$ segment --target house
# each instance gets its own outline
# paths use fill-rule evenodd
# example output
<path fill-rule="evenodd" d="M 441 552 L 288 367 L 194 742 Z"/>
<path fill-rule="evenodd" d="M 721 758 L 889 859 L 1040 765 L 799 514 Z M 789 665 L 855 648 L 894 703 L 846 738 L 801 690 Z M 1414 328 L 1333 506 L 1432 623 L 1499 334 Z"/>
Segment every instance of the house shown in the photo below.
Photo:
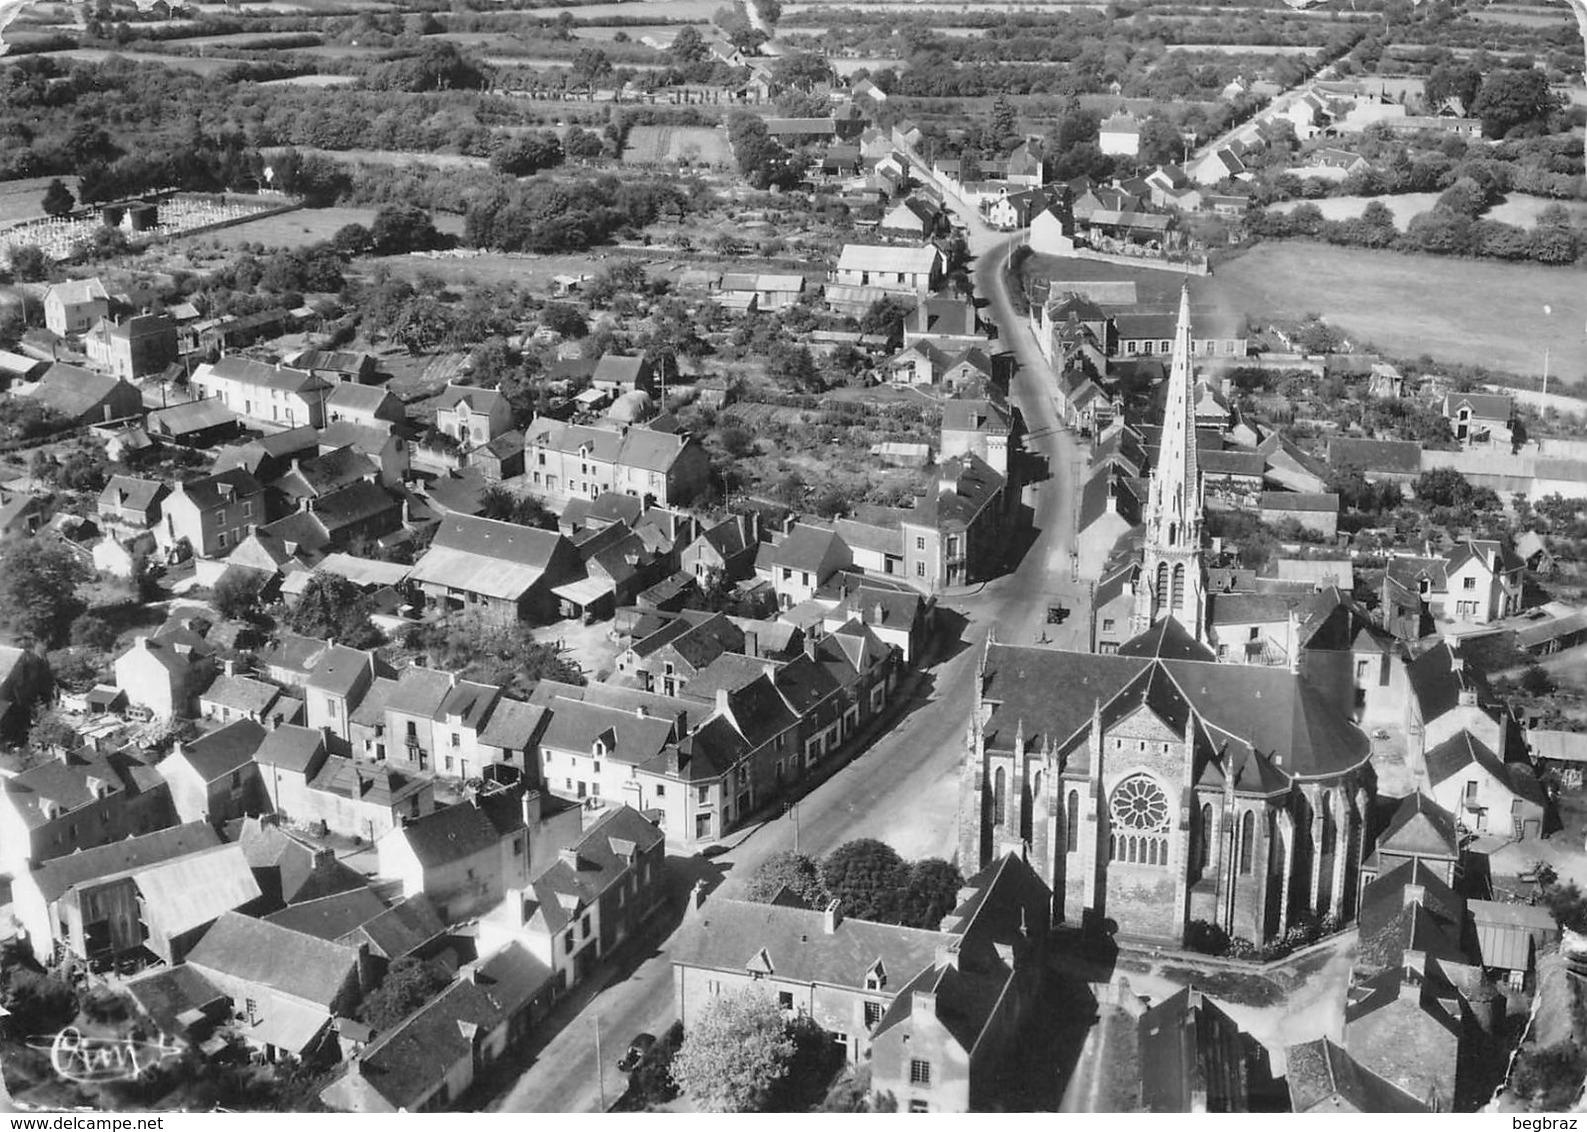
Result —
<path fill-rule="evenodd" d="M 1139 153 L 1141 122 L 1128 112 L 1122 112 L 1106 118 L 1100 125 L 1099 144 L 1104 155 L 1135 156 Z"/>
<path fill-rule="evenodd" d="M 492 620 L 507 621 L 549 619 L 556 610 L 554 587 L 579 576 L 582 569 L 577 551 L 567 539 L 556 533 L 489 519 L 450 515 L 443 520 L 429 548 L 410 572 L 409 579 L 431 603 L 446 611 L 473 610 Z"/>
<path fill-rule="evenodd" d="M 799 522 L 790 531 L 780 537 L 774 535 L 772 541 L 759 544 L 755 564 L 756 577 L 771 584 L 781 608 L 786 609 L 808 600 L 837 571 L 853 564 L 852 552 L 833 529 Z"/>
<path fill-rule="evenodd" d="M 192 823 L 121 839 L 54 859 L 16 873 L 12 881 L 14 916 L 25 942 L 39 963 L 49 963 L 65 952 L 90 961 L 138 951 L 143 941 L 141 918 L 131 877 L 137 870 L 219 846 L 222 841 L 212 828 L 202 823 Z"/>
<path fill-rule="evenodd" d="M 988 205 L 986 211 L 987 222 L 992 226 L 1001 230 L 1010 230 L 1026 227 L 1038 213 L 1047 209 L 1054 203 L 1053 194 L 1038 187 L 1030 187 L 1019 190 L 1004 189 L 996 200 Z"/>
<path fill-rule="evenodd" d="M 29 536 L 38 532 L 47 522 L 50 512 L 49 503 L 45 497 L 28 493 L 18 493 L 0 492 L 0 537 Z"/>
<path fill-rule="evenodd" d="M 425 895 L 443 921 L 453 923 L 470 918 L 498 904 L 509 889 L 522 889 L 563 844 L 571 843 L 581 823 L 578 808 L 547 802 L 539 791 L 507 790 L 472 797 L 396 827 L 376 841 L 379 875 L 400 883 L 404 896 Z"/>
<path fill-rule="evenodd" d="M 1075 229 L 1076 217 L 1070 209 L 1059 206 L 1050 205 L 1044 208 L 1034 209 L 1029 224 L 1028 245 L 1038 253 L 1058 256 L 1073 255 L 1075 248 Z"/>
<path fill-rule="evenodd" d="M 194 714 L 198 689 L 205 686 L 213 668 L 205 650 L 195 650 L 192 644 L 178 637 L 156 636 L 138 636 L 131 646 L 113 662 L 116 685 L 125 693 L 129 705 L 142 711 L 150 718 L 167 721 L 177 717 L 188 717 Z"/>
<path fill-rule="evenodd" d="M 1492 443 L 1509 444 L 1511 440 L 1511 424 L 1514 418 L 1513 400 L 1509 395 L 1478 393 L 1450 393 L 1445 396 L 1441 410 L 1456 439 L 1464 444 Z"/>
<path fill-rule="evenodd" d="M 1192 159 L 1186 166 L 1186 171 L 1193 182 L 1204 187 L 1215 186 L 1227 180 L 1249 177 L 1247 166 L 1241 156 L 1230 145 L 1214 149 L 1199 157 Z"/>
<path fill-rule="evenodd" d="M 264 489 L 257 479 L 240 468 L 233 468 L 200 478 L 178 482 L 162 503 L 162 521 L 155 527 L 158 543 L 168 552 L 185 549 L 196 557 L 215 557 L 238 545 L 266 519 Z"/>
<path fill-rule="evenodd" d="M 258 906 L 262 893 L 240 845 L 224 844 L 140 868 L 128 877 L 135 891 L 144 935 L 143 947 L 168 967 L 180 963 L 221 915 Z"/>
<path fill-rule="evenodd" d="M 305 425 L 320 429 L 326 422 L 326 404 L 332 385 L 306 371 L 254 361 L 236 354 L 196 367 L 191 378 L 192 385 L 205 396 L 218 398 L 222 404 L 254 424 L 269 430 L 279 431 Z"/>
<path fill-rule="evenodd" d="M 1507 727 L 1481 704 L 1487 690 L 1486 681 L 1476 669 L 1467 666 L 1454 644 L 1444 640 L 1405 665 L 1411 694 L 1406 699 L 1404 724 L 1414 750 L 1423 753 L 1466 730 L 1492 751 L 1502 752 L 1506 744 Z"/>
<path fill-rule="evenodd" d="M 21 394 L 56 413 L 74 425 L 97 424 L 140 416 L 143 409 L 142 395 L 136 387 L 120 377 L 95 373 L 66 363 L 52 364 L 33 389 Z"/>
<path fill-rule="evenodd" d="M 636 934 L 666 901 L 668 888 L 665 864 L 665 835 L 629 805 L 619 805 L 607 811 L 549 861 L 526 887 L 508 890 L 500 904 L 479 918 L 481 948 L 521 943 L 535 959 L 550 970 L 554 992 L 559 995 L 585 979 L 599 961 Z"/>
<path fill-rule="evenodd" d="M 512 412 L 509 402 L 499 390 L 457 385 L 448 381 L 447 387 L 432 402 L 436 410 L 437 429 L 443 434 L 458 441 L 465 450 L 481 447 L 508 431 L 512 425 Z"/>
<path fill-rule="evenodd" d="M 217 677 L 199 697 L 199 714 L 204 718 L 224 723 L 239 719 L 247 719 L 260 724 L 268 724 L 282 692 L 276 685 L 244 675 L 227 672 Z"/>
<path fill-rule="evenodd" d="M 1362 890 L 1379 876 L 1407 862 L 1428 871 L 1447 887 L 1456 885 L 1460 854 L 1460 837 L 1454 816 L 1423 793 L 1415 792 L 1402 799 L 1384 830 L 1378 837 L 1374 849 L 1361 866 Z"/>
<path fill-rule="evenodd" d="M 363 385 L 353 381 L 343 381 L 334 386 L 325 400 L 326 427 L 342 421 L 377 429 L 385 423 L 401 423 L 405 418 L 405 412 L 401 401 L 384 386 Z"/>
<path fill-rule="evenodd" d="M 848 244 L 842 250 L 834 275 L 834 281 L 841 285 L 877 288 L 889 292 L 924 294 L 936 289 L 941 281 L 945 265 L 942 251 L 932 244 L 912 247 Z"/>
<path fill-rule="evenodd" d="M 84 336 L 83 349 L 93 363 L 114 376 L 130 381 L 159 373 L 178 359 L 177 325 L 168 315 L 145 314 L 122 319 L 100 318 Z"/>
<path fill-rule="evenodd" d="M 341 385 L 356 385 L 371 382 L 376 376 L 377 362 L 374 356 L 365 352 L 330 350 L 306 349 L 290 354 L 283 358 L 283 363 L 304 370 Z"/>
<path fill-rule="evenodd" d="M 1003 561 L 1003 501 L 1004 477 L 974 453 L 941 461 L 934 491 L 928 490 L 926 497 L 900 520 L 904 536 L 904 579 L 925 592 L 987 580 L 997 572 Z"/>
<path fill-rule="evenodd" d="M 1426 1113 L 1431 1111 L 1427 1105 L 1399 1087 L 1360 1065 L 1346 1050 L 1326 1037 L 1286 1048 L 1286 1082 L 1292 1111 L 1296 1113 L 1350 1113 L 1373 1114 Z"/>
<path fill-rule="evenodd" d="M 1425 752 L 1427 779 L 1434 801 L 1455 815 L 1459 827 L 1481 835 L 1491 834 L 1510 840 L 1540 838 L 1547 830 L 1549 799 L 1530 764 L 1504 761 L 1486 743 L 1465 729 Z"/>
<path fill-rule="evenodd" d="M 53 333 L 62 337 L 84 333 L 110 313 L 110 298 L 103 284 L 97 277 L 84 280 L 74 280 L 50 286 L 44 296 L 45 325 Z"/>
<path fill-rule="evenodd" d="M 288 799 L 293 808 L 288 814 L 296 824 L 373 844 L 404 822 L 421 818 L 435 811 L 433 780 L 426 776 L 408 774 L 386 765 L 373 764 L 329 754 L 307 780 L 299 799 Z"/>
<path fill-rule="evenodd" d="M 936 233 L 942 211 L 939 206 L 923 198 L 911 197 L 900 202 L 884 215 L 879 225 L 882 231 L 928 238 Z"/>
<path fill-rule="evenodd" d="M 179 821 L 208 821 L 214 824 L 267 811 L 269 804 L 254 757 L 267 732 L 260 724 L 249 719 L 240 719 L 185 744 L 178 743 L 172 752 L 156 768 L 169 787 Z"/>
<path fill-rule="evenodd" d="M 759 542 L 759 517 L 757 513 L 732 515 L 696 536 L 680 553 L 680 569 L 703 586 L 713 576 L 725 584 L 752 576 Z"/>
<path fill-rule="evenodd" d="M 334 850 L 311 844 L 284 830 L 274 817 L 260 818 L 249 817 L 227 825 L 227 834 L 242 848 L 262 892 L 262 908 L 275 909 L 367 887 L 368 879 L 337 859 Z"/>
<path fill-rule="evenodd" d="M 571 424 L 538 416 L 525 430 L 524 464 L 533 491 L 558 504 L 575 497 L 593 498 L 610 491 L 639 496 L 662 508 L 686 505 L 706 488 L 710 473 L 709 458 L 697 440 L 687 434 L 661 431 L 644 425 L 609 422 L 592 425 Z"/>
<path fill-rule="evenodd" d="M 739 305 L 762 312 L 782 310 L 799 302 L 804 292 L 806 283 L 804 276 L 796 274 L 749 274 L 729 273 L 722 276 L 717 296 L 729 305 Z"/>
<path fill-rule="evenodd" d="M 312 1063 L 334 1055 L 333 1019 L 351 1014 L 367 990 L 371 974 L 366 951 L 230 911 L 221 917 L 186 958 L 187 966 L 230 1000 L 232 1013 L 231 1031 L 268 1061 L 294 1060 Z"/>
<path fill-rule="evenodd" d="M 1161 356 L 1171 352 L 1177 316 L 1171 313 L 1118 313 L 1113 319 L 1109 357 Z M 1248 333 L 1243 317 L 1231 319 L 1209 313 L 1192 318 L 1190 348 L 1193 357 L 1244 357 L 1248 351 Z"/>
<path fill-rule="evenodd" d="M 289 633 L 280 633 L 272 647 L 260 656 L 259 663 L 268 679 L 292 689 L 306 686 L 319 660 L 331 645 L 326 641 Z"/>
<path fill-rule="evenodd" d="M 654 366 L 648 358 L 640 356 L 629 356 L 614 354 L 603 354 L 596 364 L 591 376 L 591 384 L 593 388 L 612 394 L 639 391 L 650 391 L 654 388 L 655 378 Z"/>
<path fill-rule="evenodd" d="M 969 879 L 958 904 L 935 931 L 872 923 L 845 917 L 837 904 L 813 910 L 792 901 L 759 904 L 694 894 L 684 927 L 671 945 L 675 1009 L 686 1030 L 716 998 L 752 988 L 771 997 L 788 1013 L 807 1016 L 828 1033 L 851 1065 L 871 1064 L 873 1094 L 891 1094 L 900 1112 L 966 1112 L 996 1105 L 998 1065 L 1020 1039 L 1035 1004 L 1050 906 L 1044 883 L 1013 853 Z"/>
<path fill-rule="evenodd" d="M 1447 617 L 1449 592 L 1446 560 L 1439 558 L 1392 554 L 1388 559 L 1380 590 L 1380 619 L 1384 628 L 1398 639 L 1414 640 L 1426 635 L 1431 629 L 1433 619 Z"/>
<path fill-rule="evenodd" d="M 101 752 L 91 747 L 72 752 L 62 751 L 0 782 L 0 869 L 13 876 L 49 860 L 176 824 L 169 789 L 154 767 L 132 751 Z"/>
<path fill-rule="evenodd" d="M 1503 619 L 1520 612 L 1522 606 L 1525 563 L 1510 547 L 1496 540 L 1466 539 L 1445 557 L 1445 574 L 1449 605 L 1445 611 L 1458 620 L 1485 623 Z"/>
<path fill-rule="evenodd" d="M 468 1093 L 478 1076 L 522 1044 L 549 999 L 550 970 L 520 945 L 513 944 L 464 965 L 454 982 L 392 1029 L 379 1035 L 348 1058 L 345 1072 L 321 1090 L 320 1099 L 331 1110 L 348 1113 L 397 1113 L 446 1111 Z"/>
<path fill-rule="evenodd" d="M 1260 496 L 1259 511 L 1263 523 L 1275 525 L 1293 521 L 1303 529 L 1331 540 L 1337 533 L 1339 498 L 1336 493 L 1284 492 L 1263 491 Z"/>
<path fill-rule="evenodd" d="M 1475 930 L 1477 955 L 1483 968 L 1501 976 L 1510 988 L 1519 991 L 1533 987 L 1537 956 L 1559 942 L 1561 929 L 1546 906 L 1486 900 L 1468 900 L 1466 906 Z"/>
<path fill-rule="evenodd" d="M 972 455 L 983 461 L 1001 476 L 1007 477 L 1010 462 L 1009 451 L 1013 435 L 1013 417 L 1006 400 L 997 387 L 987 384 L 984 397 L 959 396 L 944 402 L 940 435 L 941 459 L 945 461 Z"/>
<path fill-rule="evenodd" d="M 490 706 L 492 689 L 470 682 L 459 683 L 454 674 L 410 664 L 401 672 L 393 686 L 383 694 L 385 709 L 385 733 L 391 746 L 391 759 L 401 758 L 410 770 L 440 772 L 443 751 L 447 761 L 446 774 L 457 775 L 456 758 L 463 754 L 461 729 L 466 716 L 471 735 L 477 730 L 478 719 Z M 450 744 L 436 722 L 442 714 L 442 705 L 458 690 L 453 709 L 458 727 L 451 729 Z"/>
<path fill-rule="evenodd" d="M 366 693 L 377 677 L 389 674 L 389 670 L 374 652 L 332 644 L 318 654 L 303 684 L 307 725 L 312 728 L 323 729 L 333 749 L 345 751 L 351 738 L 350 717 L 361 704 Z"/>
<path fill-rule="evenodd" d="M 686 613 L 665 624 L 655 632 L 634 641 L 616 660 L 618 671 L 633 674 L 641 689 L 669 696 L 677 696 L 691 679 L 724 653 L 743 653 L 747 646 L 745 632 L 722 614 Z"/>
<path fill-rule="evenodd" d="M 904 345 L 908 347 L 928 339 L 940 349 L 984 345 L 988 337 L 982 327 L 973 300 L 961 297 L 939 296 L 922 299 L 904 321 Z"/>
<path fill-rule="evenodd" d="M 1139 1054 L 1141 1109 L 1155 1113 L 1231 1113 L 1250 1112 L 1257 1046 L 1216 1002 L 1191 985 L 1142 1012 L 1136 1023 Z"/>
<path fill-rule="evenodd" d="M 261 536 L 280 540 L 289 553 L 311 563 L 332 552 L 344 551 L 362 543 L 372 543 L 402 529 L 403 504 L 378 483 L 371 472 L 370 477 L 320 494 L 305 495 L 297 499 L 298 509 L 258 529 Z"/>

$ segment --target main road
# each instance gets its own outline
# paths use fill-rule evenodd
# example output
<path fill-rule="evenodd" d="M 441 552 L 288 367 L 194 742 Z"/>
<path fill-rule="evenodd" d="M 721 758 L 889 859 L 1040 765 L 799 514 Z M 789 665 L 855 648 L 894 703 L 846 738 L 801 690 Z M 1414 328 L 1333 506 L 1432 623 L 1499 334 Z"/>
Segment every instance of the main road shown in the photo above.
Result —
<path fill-rule="evenodd" d="M 720 873 L 719 895 L 741 893 L 748 877 L 769 854 L 792 847 L 817 856 L 855 837 L 878 837 L 907 857 L 953 857 L 957 846 L 958 778 L 977 655 L 989 629 L 1004 643 L 1033 643 L 1039 638 L 1084 646 L 1084 618 L 1077 615 L 1061 628 L 1044 624 L 1051 599 L 1077 603 L 1071 573 L 1077 488 L 1072 476 L 1080 452 L 1071 434 L 1060 427 L 1051 375 L 1025 319 L 1015 309 L 1003 278 L 1012 239 L 989 229 L 974 211 L 950 200 L 968 233 L 977 293 L 988 300 L 990 315 L 1000 329 L 1000 347 L 1019 361 L 1010 392 L 1025 421 L 1024 449 L 1046 473 L 1024 491 L 1035 537 L 1014 572 L 987 584 L 977 593 L 943 602 L 966 617 L 960 645 L 928 672 L 896 725 L 844 768 L 803 797 L 789 814 L 768 821 L 743 834 L 727 853 L 707 863 L 694 857 L 671 862 L 691 879 L 705 873 Z M 674 1019 L 668 940 L 663 939 L 628 973 L 619 971 L 599 993 L 579 995 L 550 1022 L 567 1019 L 537 1051 L 512 1088 L 487 1107 L 494 1111 L 585 1112 L 600 1109 L 602 1073 L 609 1102 L 624 1085 L 612 1065 L 635 1032 L 662 1033 Z M 596 1059 L 596 1018 L 602 1035 L 600 1064 Z"/>

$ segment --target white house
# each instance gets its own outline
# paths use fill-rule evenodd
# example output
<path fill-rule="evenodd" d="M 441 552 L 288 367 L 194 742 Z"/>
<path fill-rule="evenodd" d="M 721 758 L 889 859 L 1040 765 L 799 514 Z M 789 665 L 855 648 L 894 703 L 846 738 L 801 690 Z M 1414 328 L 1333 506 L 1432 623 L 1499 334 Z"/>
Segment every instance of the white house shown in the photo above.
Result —
<path fill-rule="evenodd" d="M 835 273 L 835 281 L 841 285 L 871 287 L 892 291 L 925 293 L 935 289 L 941 280 L 945 265 L 942 252 L 932 244 L 912 247 L 849 244 L 844 246 Z"/>
<path fill-rule="evenodd" d="M 50 286 L 44 300 L 45 325 L 50 331 L 61 336 L 83 334 L 99 320 L 108 316 L 110 307 L 109 295 L 98 277 L 84 280 L 74 280 Z"/>
<path fill-rule="evenodd" d="M 1101 123 L 1099 141 L 1102 152 L 1107 155 L 1136 156 L 1139 152 L 1141 122 L 1126 111 L 1110 117 Z"/>

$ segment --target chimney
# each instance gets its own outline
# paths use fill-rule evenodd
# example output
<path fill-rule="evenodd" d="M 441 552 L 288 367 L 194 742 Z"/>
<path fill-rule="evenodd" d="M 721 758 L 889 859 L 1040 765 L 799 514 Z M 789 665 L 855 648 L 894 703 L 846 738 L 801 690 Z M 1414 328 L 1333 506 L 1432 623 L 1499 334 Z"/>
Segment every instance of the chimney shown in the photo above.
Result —
<path fill-rule="evenodd" d="M 1401 997 L 1405 997 L 1408 992 L 1419 992 L 1421 984 L 1426 968 L 1426 955 L 1423 951 L 1406 948 L 1402 953 L 1401 976 Z"/>
<path fill-rule="evenodd" d="M 526 790 L 521 797 L 522 815 L 526 827 L 532 828 L 540 823 L 543 812 L 543 798 L 539 790 Z"/>
<path fill-rule="evenodd" d="M 725 715 L 729 713 L 729 693 L 727 688 L 723 687 L 718 687 L 715 691 L 715 708 L 718 715 Z"/>
<path fill-rule="evenodd" d="M 949 969 L 958 969 L 959 963 L 959 942 L 956 937 L 948 941 L 938 944 L 935 950 L 935 963 L 940 968 Z"/>
<path fill-rule="evenodd" d="M 567 864 L 577 872 L 580 862 L 579 854 L 576 847 L 569 846 L 559 849 L 559 856 L 560 860 Z"/>
<path fill-rule="evenodd" d="M 1403 889 L 1402 894 L 1403 906 L 1407 908 L 1422 905 L 1425 899 L 1425 887 L 1418 884 L 1406 884 Z"/>
<path fill-rule="evenodd" d="M 804 640 L 804 652 L 807 657 L 813 660 L 816 656 L 818 640 L 812 631 Z"/>
<path fill-rule="evenodd" d="M 751 658 L 759 658 L 759 648 L 758 633 L 753 630 L 747 630 L 744 634 L 744 645 L 745 655 Z"/>
<path fill-rule="evenodd" d="M 642 703 L 635 706 L 635 716 L 642 719 L 649 717 L 649 711 L 647 706 Z"/>
<path fill-rule="evenodd" d="M 938 488 L 939 494 L 956 494 L 958 490 L 958 476 L 950 470 L 950 465 L 946 461 L 939 467 L 938 478 Z"/>
<path fill-rule="evenodd" d="M 410 525 L 410 501 L 405 497 L 401 503 L 401 525 L 405 527 Z"/>
<path fill-rule="evenodd" d="M 223 667 L 224 675 L 230 677 L 236 675 L 236 663 L 234 659 L 228 658 L 223 661 Z"/>
<path fill-rule="evenodd" d="M 697 880 L 691 889 L 688 900 L 688 910 L 696 910 L 702 907 L 705 901 L 706 891 L 705 880 Z"/>
<path fill-rule="evenodd" d="M 824 910 L 824 933 L 830 935 L 835 934 L 842 921 L 841 906 L 839 900 L 831 900 Z"/>
<path fill-rule="evenodd" d="M 885 611 L 882 603 L 879 601 L 873 606 L 873 624 L 882 624 L 885 618 Z"/>

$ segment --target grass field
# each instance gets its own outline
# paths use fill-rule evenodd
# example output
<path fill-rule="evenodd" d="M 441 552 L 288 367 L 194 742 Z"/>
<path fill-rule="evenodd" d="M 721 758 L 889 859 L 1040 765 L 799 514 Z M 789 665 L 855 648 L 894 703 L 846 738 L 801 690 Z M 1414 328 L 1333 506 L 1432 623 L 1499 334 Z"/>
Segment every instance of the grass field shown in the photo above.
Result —
<path fill-rule="evenodd" d="M 732 156 L 725 131 L 704 127 L 636 126 L 630 130 L 623 156 L 624 163 L 672 165 L 684 160 L 692 164 L 703 163 L 718 166 L 727 166 L 732 162 Z"/>
<path fill-rule="evenodd" d="M 351 85 L 357 82 L 357 76 L 310 74 L 267 81 L 260 85 L 281 86 L 300 86 L 324 88 Z"/>
<path fill-rule="evenodd" d="M 399 151 L 381 151 L 360 149 L 344 150 L 326 150 L 313 147 L 295 147 L 299 153 L 323 156 L 342 163 L 403 166 L 418 165 L 427 165 L 445 168 L 483 168 L 489 165 L 489 158 L 452 154 L 440 154 Z"/>
<path fill-rule="evenodd" d="M 0 182 L 0 227 L 8 226 L 22 221 L 40 218 L 44 215 L 41 205 L 44 191 L 53 177 L 41 177 L 22 180 Z M 67 176 L 60 179 L 76 196 L 79 186 L 79 177 Z"/>
<path fill-rule="evenodd" d="M 1384 204 L 1394 213 L 1396 221 L 1402 230 L 1412 216 L 1432 208 L 1440 197 L 1436 192 L 1373 197 L 1345 196 L 1320 199 L 1309 203 L 1315 203 L 1326 219 L 1333 220 L 1349 219 L 1361 215 L 1369 201 L 1377 200 Z M 1488 219 L 1529 228 L 1543 210 L 1556 203 L 1561 204 L 1570 212 L 1577 223 L 1587 222 L 1587 201 L 1560 201 L 1524 194 L 1512 194 L 1484 214 Z M 1290 200 L 1271 206 L 1275 211 L 1289 212 L 1306 201 Z"/>
<path fill-rule="evenodd" d="M 1414 357 L 1424 354 L 1447 363 L 1479 363 L 1504 372 L 1536 375 L 1542 372 L 1544 349 L 1551 350 L 1551 375 L 1579 383 L 1587 378 L 1587 354 L 1582 348 L 1587 312 L 1587 270 L 1443 258 L 1333 247 L 1305 241 L 1267 242 L 1217 265 L 1212 283 L 1226 303 L 1258 320 L 1293 319 L 1315 311 L 1357 339 L 1394 355 Z"/>
<path fill-rule="evenodd" d="M 134 62 L 151 63 L 171 68 L 190 71 L 206 77 L 211 76 L 246 61 L 236 59 L 191 57 L 150 53 L 128 52 L 115 52 L 99 49 L 80 48 L 62 51 L 42 53 L 36 56 L 19 56 L 18 58 L 48 58 L 60 61 L 78 61 L 90 63 L 101 63 L 114 56 Z"/>
<path fill-rule="evenodd" d="M 340 228 L 353 223 L 368 225 L 374 218 L 377 210 L 354 208 L 328 208 L 324 209 L 301 209 L 252 221 L 192 237 L 194 241 L 201 243 L 217 242 L 233 248 L 243 244 L 261 243 L 267 247 L 298 247 L 330 239 Z M 441 213 L 435 217 L 436 228 L 455 235 L 462 231 L 461 219 Z"/>

